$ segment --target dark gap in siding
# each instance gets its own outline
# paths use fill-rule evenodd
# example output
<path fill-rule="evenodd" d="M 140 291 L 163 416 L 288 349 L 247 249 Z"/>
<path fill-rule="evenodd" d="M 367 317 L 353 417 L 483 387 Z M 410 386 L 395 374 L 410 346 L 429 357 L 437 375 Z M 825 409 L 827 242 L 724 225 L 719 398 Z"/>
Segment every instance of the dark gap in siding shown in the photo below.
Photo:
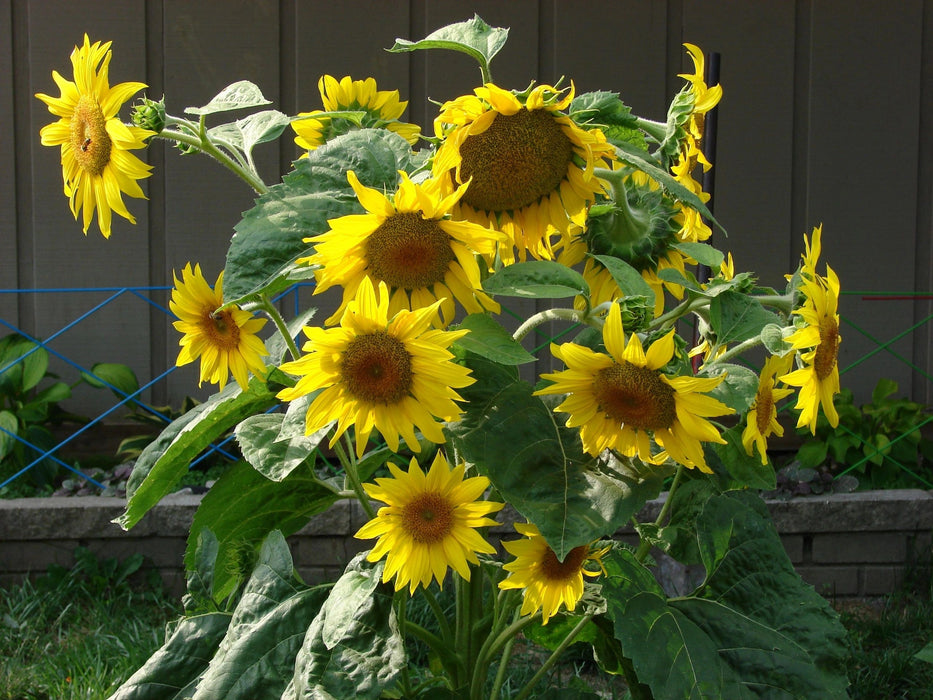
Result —
<path fill-rule="evenodd" d="M 13 2 L 11 8 L 11 15 L 13 107 L 13 129 L 15 148 L 14 159 L 17 181 L 28 186 L 16 186 L 14 195 L 16 204 L 17 268 L 16 288 L 35 288 L 35 258 L 33 208 L 33 189 L 29 184 L 33 182 L 32 155 L 34 144 L 39 142 L 32 132 L 30 114 L 33 97 L 31 88 L 33 83 L 29 69 L 29 6 Z M 35 312 L 35 294 L 18 294 L 17 307 L 18 315 L 17 326 L 30 334 L 35 335 L 36 323 Z M 25 70 L 17 70 L 17 65 L 26 66 Z"/>
<path fill-rule="evenodd" d="M 810 0 L 797 0 L 795 10 L 793 101 L 793 134 L 791 210 L 790 255 L 787 265 L 788 271 L 796 269 L 803 246 L 803 234 L 807 223 L 809 206 L 809 162 L 810 104 L 811 76 L 810 72 L 812 8 Z"/>
<path fill-rule="evenodd" d="M 424 51 L 415 51 L 407 54 L 409 61 L 409 114 L 412 122 L 421 125 L 423 132 L 428 135 L 433 135 L 432 124 L 427 121 L 427 78 L 426 55 L 430 52 Z M 409 8 L 409 36 L 404 38 L 414 41 L 422 39 L 428 32 L 426 28 L 426 0 L 411 0 Z"/>

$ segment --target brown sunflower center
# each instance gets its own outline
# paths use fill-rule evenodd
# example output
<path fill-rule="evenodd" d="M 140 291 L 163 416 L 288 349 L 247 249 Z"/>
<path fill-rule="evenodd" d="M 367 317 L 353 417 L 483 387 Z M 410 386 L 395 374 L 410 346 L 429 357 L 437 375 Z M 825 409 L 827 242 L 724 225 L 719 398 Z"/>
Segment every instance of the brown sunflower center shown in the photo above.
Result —
<path fill-rule="evenodd" d="M 599 409 L 612 419 L 637 430 L 658 430 L 671 428 L 676 417 L 675 390 L 663 381 L 658 371 L 624 362 L 615 364 L 599 371 L 594 379 L 593 390 Z"/>
<path fill-rule="evenodd" d="M 240 329 L 230 312 L 225 310 L 217 311 L 206 309 L 203 328 L 213 347 L 228 350 L 237 348 L 240 340 Z"/>
<path fill-rule="evenodd" d="M 770 386 L 765 386 L 757 393 L 755 402 L 756 420 L 756 427 L 760 435 L 765 435 L 770 426 L 771 417 L 774 405 L 773 395 Z"/>
<path fill-rule="evenodd" d="M 411 357 L 403 342 L 385 332 L 375 332 L 355 337 L 349 342 L 342 356 L 341 375 L 351 395 L 358 399 L 371 403 L 392 404 L 399 402 L 408 395 L 412 382 L 412 372 Z"/>
<path fill-rule="evenodd" d="M 106 130 L 106 120 L 97 102 L 86 94 L 79 97 L 70 122 L 71 144 L 74 157 L 81 169 L 93 176 L 100 175 L 110 160 L 112 142 Z"/>
<path fill-rule="evenodd" d="M 454 521 L 454 510 L 449 500 L 439 493 L 434 492 L 422 493 L 403 507 L 402 526 L 415 542 L 431 544 L 441 542 L 448 536 L 452 529 Z"/>
<path fill-rule="evenodd" d="M 391 287 L 409 290 L 428 287 L 442 281 L 455 255 L 450 244 L 450 237 L 440 226 L 437 221 L 424 219 L 417 212 L 397 213 L 387 219 L 367 238 L 365 254 L 368 270 L 373 277 L 384 282 Z"/>
<path fill-rule="evenodd" d="M 545 109 L 528 110 L 523 108 L 513 115 L 498 114 L 488 129 L 481 134 L 469 136 L 460 147 L 462 182 L 474 178 L 461 200 L 475 209 L 495 212 L 520 209 L 555 191 L 566 176 L 573 153 L 573 144 L 553 115 Z"/>
<path fill-rule="evenodd" d="M 540 566 L 540 570 L 543 576 L 550 581 L 568 581 L 580 573 L 588 554 L 588 548 L 585 544 L 573 549 L 568 553 L 563 562 L 559 561 L 553 550 L 547 548 Z"/>
<path fill-rule="evenodd" d="M 822 381 L 829 377 L 836 365 L 838 354 L 838 348 L 840 341 L 838 325 L 834 318 L 825 315 L 820 321 L 820 342 L 815 351 L 814 367 L 817 378 Z"/>

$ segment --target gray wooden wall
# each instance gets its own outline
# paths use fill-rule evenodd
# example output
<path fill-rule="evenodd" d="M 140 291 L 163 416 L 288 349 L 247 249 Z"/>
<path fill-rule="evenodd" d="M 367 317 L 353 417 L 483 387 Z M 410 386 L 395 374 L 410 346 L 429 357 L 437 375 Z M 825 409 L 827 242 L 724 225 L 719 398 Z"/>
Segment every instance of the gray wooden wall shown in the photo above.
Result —
<path fill-rule="evenodd" d="M 184 157 L 158 143 L 147 154 L 155 175 L 144 183 L 150 200 L 130 200 L 137 226 L 115 217 L 112 238 L 106 242 L 93 227 L 86 238 L 72 218 L 62 191 L 58 151 L 39 145 L 38 129 L 53 120 L 34 92 L 57 93 L 50 71 L 71 75 L 68 56 L 85 31 L 94 39 L 114 40 L 110 82 L 146 81 L 151 97 L 166 94 L 170 112 L 205 103 L 229 81 L 251 79 L 285 113 L 320 108 L 316 83 L 320 74 L 374 76 L 382 89 L 397 88 L 411 103 L 409 119 L 428 126 L 436 111 L 427 99 L 442 101 L 471 91 L 480 74 L 464 55 L 387 54 L 396 37 L 416 39 L 445 24 L 480 14 L 490 25 L 511 27 L 510 41 L 493 65 L 497 83 L 522 88 L 533 78 L 550 83 L 565 74 L 579 90 L 614 89 L 641 116 L 663 119 L 670 96 L 683 84 L 675 75 L 690 67 L 680 44 L 687 40 L 723 57 L 714 210 L 731 236 L 714 242 L 733 251 L 738 268 L 756 270 L 765 284 L 780 285 L 800 257 L 803 233 L 823 222 L 825 257 L 839 274 L 846 289 L 841 312 L 874 338 L 884 342 L 933 312 L 930 301 L 878 301 L 862 298 L 875 291 L 931 292 L 931 199 L 933 182 L 933 0 L 731 0 L 358 0 L 339 2 L 316 0 L 121 0 L 0 0 L 0 288 L 166 285 L 187 261 L 199 261 L 211 279 L 221 268 L 232 227 L 251 204 L 252 193 L 207 158 Z M 178 339 L 163 313 L 127 296 L 56 340 L 53 347 L 83 363 L 126 362 L 145 380 L 173 363 Z M 105 294 L 0 295 L 0 318 L 44 338 L 100 301 Z M 921 401 L 933 401 L 931 383 L 883 351 L 846 374 L 845 383 L 865 394 L 880 376 L 892 377 Z M 897 353 L 929 374 L 933 324 L 927 323 L 895 344 Z M 287 170 L 296 152 L 289 138 L 259 147 L 261 169 L 268 182 Z M 839 362 L 844 368 L 874 348 L 874 343 L 846 324 Z M 179 372 L 152 395 L 158 402 L 194 393 L 195 373 Z"/>

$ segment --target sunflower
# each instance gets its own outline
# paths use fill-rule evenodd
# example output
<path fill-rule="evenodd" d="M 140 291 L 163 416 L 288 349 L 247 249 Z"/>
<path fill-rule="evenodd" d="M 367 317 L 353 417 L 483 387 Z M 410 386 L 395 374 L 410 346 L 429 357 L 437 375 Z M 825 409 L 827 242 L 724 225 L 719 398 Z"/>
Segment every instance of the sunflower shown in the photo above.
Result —
<path fill-rule="evenodd" d="M 298 261 L 319 266 L 315 273 L 317 284 L 315 293 L 323 292 L 335 284 L 344 286 L 343 301 L 337 312 L 325 322 L 332 325 L 341 317 L 346 306 L 355 296 L 363 278 L 386 283 L 391 292 L 388 314 L 430 306 L 439 300 L 443 326 L 448 325 L 454 316 L 456 299 L 470 314 L 489 310 L 498 313 L 501 307 L 481 290 L 481 273 L 476 254 L 492 258 L 501 237 L 497 232 L 469 222 L 450 220 L 448 213 L 465 191 L 466 184 L 444 197 L 438 179 L 415 185 L 406 173 L 400 172 L 402 181 L 392 200 L 380 192 L 363 186 L 353 171 L 348 171 L 347 177 L 367 213 L 360 215 L 350 215 L 330 220 L 330 231 L 304 241 L 316 244 L 315 254 Z"/>
<path fill-rule="evenodd" d="M 580 427 L 584 451 L 597 456 L 607 449 L 614 449 L 627 456 L 637 456 L 644 461 L 659 464 L 669 456 L 685 466 L 710 473 L 704 457 L 702 442 L 725 443 L 716 427 L 704 418 L 733 413 L 732 409 L 704 393 L 713 390 L 724 378 L 669 377 L 660 371 L 674 355 L 674 329 L 651 345 L 646 353 L 638 336 L 634 332 L 626 346 L 619 307 L 613 304 L 603 328 L 603 342 L 609 354 L 598 353 L 573 343 L 551 346 L 552 354 L 567 365 L 567 370 L 541 375 L 554 383 L 535 394 L 570 394 L 555 410 L 570 414 L 567 427 Z M 665 451 L 653 456 L 651 449 L 651 437 Z"/>
<path fill-rule="evenodd" d="M 742 443 L 748 455 L 752 456 L 754 447 L 757 447 L 763 465 L 767 464 L 767 437 L 772 435 L 783 436 L 783 428 L 777 420 L 776 403 L 793 393 L 793 390 L 777 388 L 775 384 L 775 377 L 788 371 L 793 355 L 789 354 L 783 357 L 775 356 L 768 357 L 761 372 L 756 396 L 746 416 L 746 427 L 742 434 Z"/>
<path fill-rule="evenodd" d="M 683 44 L 694 63 L 694 73 L 678 74 L 690 83 L 689 97 L 692 104 L 687 123 L 687 132 L 694 145 L 701 140 L 704 132 L 705 120 L 705 115 L 718 104 L 722 97 L 722 87 L 718 85 L 709 88 L 705 81 L 705 60 L 701 49 L 695 45 L 688 43 Z"/>
<path fill-rule="evenodd" d="M 840 343 L 838 305 L 840 284 L 836 273 L 827 265 L 827 277 L 816 276 L 802 281 L 800 288 L 805 297 L 804 304 L 794 312 L 804 324 L 785 340 L 796 350 L 805 352 L 800 357 L 805 366 L 778 378 L 785 384 L 801 388 L 795 407 L 800 411 L 797 427 L 807 426 L 815 434 L 818 412 L 821 406 L 831 426 L 837 427 L 839 417 L 833 402 L 833 396 L 840 391 L 838 364 L 838 348 Z"/>
<path fill-rule="evenodd" d="M 35 94 L 59 120 L 42 128 L 40 134 L 42 146 L 61 146 L 61 160 L 65 195 L 69 198 L 70 208 L 76 220 L 83 208 L 83 230 L 86 235 L 96 209 L 98 213 L 98 225 L 104 237 L 109 239 L 113 211 L 135 224 L 135 219 L 126 208 L 122 198 L 123 193 L 135 198 L 146 198 L 136 180 L 151 176 L 150 167 L 128 151 L 146 147 L 146 140 L 156 133 L 138 127 L 125 125 L 117 117 L 120 107 L 146 85 L 138 82 L 126 82 L 110 87 L 108 73 L 111 56 L 111 42 L 91 44 L 85 33 L 83 46 L 75 48 L 71 55 L 75 82 L 68 81 L 55 70 L 51 74 L 62 94 L 57 98 L 41 93 Z"/>
<path fill-rule="evenodd" d="M 596 548 L 591 545 L 583 545 L 573 548 L 561 562 L 534 525 L 515 523 L 514 528 L 526 538 L 503 542 L 503 547 L 516 559 L 502 567 L 510 573 L 508 577 L 499 583 L 500 589 L 524 589 L 521 615 L 533 614 L 540 608 L 542 612 L 542 624 L 547 624 L 549 618 L 556 614 L 562 604 L 569 613 L 573 611 L 583 594 L 584 576 L 595 577 L 603 570 L 601 560 L 610 547 Z M 592 570 L 585 567 L 592 561 L 600 568 Z"/>
<path fill-rule="evenodd" d="M 201 358 L 199 386 L 204 380 L 217 384 L 223 389 L 231 372 L 243 391 L 247 388 L 249 371 L 258 376 L 265 376 L 265 365 L 261 357 L 269 354 L 262 340 L 255 335 L 267 322 L 235 306 L 220 310 L 223 304 L 222 281 L 224 275 L 221 271 L 213 290 L 207 283 L 198 264 L 192 272 L 189 262 L 183 269 L 181 282 L 174 274 L 175 285 L 170 302 L 170 310 L 180 319 L 172 325 L 184 335 L 179 342 L 181 348 L 176 363 L 180 367 Z"/>
<path fill-rule="evenodd" d="M 314 150 L 336 136 L 360 127 L 344 117 L 318 116 L 324 112 L 345 111 L 360 111 L 365 112 L 361 127 L 383 127 L 403 137 L 413 146 L 420 139 L 420 126 L 398 121 L 408 105 L 408 101 L 400 101 L 398 91 L 378 91 L 376 81 L 371 77 L 364 80 L 352 80 L 350 76 L 343 77 L 339 82 L 331 75 L 324 75 L 317 81 L 324 109 L 299 113 L 291 125 L 296 134 L 295 143 L 304 150 Z"/>
<path fill-rule="evenodd" d="M 435 122 L 435 134 L 443 140 L 434 157 L 433 170 L 436 177 L 450 177 L 456 185 L 470 181 L 470 187 L 454 209 L 454 218 L 464 218 L 485 226 L 490 225 L 506 233 L 523 261 L 529 253 L 536 258 L 552 259 L 554 255 L 549 238 L 554 231 L 566 236 L 570 224 L 584 226 L 588 207 L 604 187 L 594 173 L 594 167 L 605 167 L 615 153 L 600 129 L 582 130 L 562 111 L 574 98 L 574 87 L 561 91 L 549 85 L 536 86 L 523 98 L 490 83 L 474 90 L 475 95 L 466 95 L 444 104 Z M 506 264 L 515 258 L 510 245 L 500 251 Z"/>
<path fill-rule="evenodd" d="M 438 451 L 426 476 L 413 457 L 406 474 L 393 464 L 387 464 L 393 478 L 376 478 L 376 484 L 363 484 L 368 496 L 387 504 L 354 535 L 359 539 L 379 538 L 367 558 L 371 563 L 387 557 L 382 579 L 384 583 L 394 577 L 396 592 L 408 585 L 412 595 L 419 584 L 427 587 L 433 578 L 442 586 L 449 566 L 466 580 L 470 580 L 469 563 L 478 564 L 476 553 L 492 554 L 496 550 L 477 532 L 476 528 L 497 525 L 496 521 L 485 516 L 500 510 L 504 504 L 477 500 L 489 486 L 489 479 L 479 476 L 464 479 L 464 464 L 451 468 L 443 454 Z"/>
<path fill-rule="evenodd" d="M 394 452 L 398 450 L 400 434 L 413 451 L 419 450 L 416 428 L 429 440 L 439 444 L 446 440 L 436 417 L 448 421 L 457 419 L 463 411 L 453 402 L 463 400 L 454 390 L 474 383 L 469 369 L 452 362 L 453 356 L 447 347 L 468 332 L 432 330 L 430 326 L 441 302 L 413 311 L 402 310 L 389 317 L 389 290 L 381 281 L 377 291 L 367 276 L 360 283 L 355 299 L 347 306 L 338 328 L 304 327 L 308 340 L 303 349 L 309 354 L 280 366 L 283 371 L 301 376 L 295 387 L 280 391 L 277 397 L 289 401 L 321 389 L 306 413 L 306 432 L 310 434 L 337 420 L 336 430 L 330 442 L 331 447 L 351 425 L 355 426 L 357 455 L 361 457 L 374 427 Z"/>

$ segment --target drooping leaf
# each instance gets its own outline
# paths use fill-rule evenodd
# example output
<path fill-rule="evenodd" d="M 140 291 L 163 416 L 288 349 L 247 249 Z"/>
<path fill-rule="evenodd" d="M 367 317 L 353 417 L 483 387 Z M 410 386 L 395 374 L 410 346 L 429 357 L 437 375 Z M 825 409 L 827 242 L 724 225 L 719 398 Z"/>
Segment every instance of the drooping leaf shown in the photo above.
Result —
<path fill-rule="evenodd" d="M 96 388 L 110 387 L 120 399 L 128 395 L 134 394 L 139 388 L 138 380 L 134 372 L 126 365 L 118 363 L 96 363 L 91 368 L 91 372 L 81 372 L 82 379 L 90 385 Z"/>
<path fill-rule="evenodd" d="M 457 328 L 467 329 L 471 332 L 457 341 L 458 345 L 469 351 L 498 363 L 509 365 L 516 365 L 535 361 L 535 357 L 526 351 L 500 324 L 487 314 L 474 313 L 465 317 Z"/>
<path fill-rule="evenodd" d="M 720 266 L 724 259 L 723 253 L 707 243 L 691 242 L 682 242 L 673 245 L 674 248 L 697 261 L 699 263 L 705 265 L 718 271 Z"/>
<path fill-rule="evenodd" d="M 740 424 L 722 432 L 722 437 L 726 440 L 726 444 L 714 444 L 713 449 L 730 475 L 737 484 L 748 488 L 770 490 L 776 488 L 776 475 L 773 467 L 770 463 L 762 464 L 757 448 L 753 449 L 753 453 L 749 455 L 742 444 L 741 437 L 745 424 Z"/>
<path fill-rule="evenodd" d="M 247 390 L 242 391 L 236 382 L 232 382 L 205 402 L 196 406 L 164 428 L 162 432 L 139 456 L 127 484 L 127 505 L 124 514 L 114 521 L 124 529 L 131 528 L 164 496 L 169 492 L 187 471 L 190 462 L 214 440 L 248 416 L 268 408 L 275 404 L 275 397 L 262 379 L 251 377 Z"/>
<path fill-rule="evenodd" d="M 732 290 L 728 290 L 716 296 L 710 301 L 709 322 L 720 343 L 737 343 L 760 335 L 766 326 L 780 323 L 777 315 L 767 310 L 752 297 Z"/>
<path fill-rule="evenodd" d="M 404 138 L 385 129 L 363 129 L 339 136 L 309 153 L 308 157 L 295 161 L 293 170 L 261 196 L 235 227 L 236 232 L 228 249 L 224 275 L 224 302 L 243 305 L 261 292 L 280 291 L 295 279 L 296 269 L 295 260 L 309 253 L 310 247 L 303 239 L 327 232 L 329 219 L 363 211 L 347 179 L 347 171 L 353 169 L 363 186 L 393 192 L 398 184 L 398 171 L 411 168 L 411 148 Z"/>
<path fill-rule="evenodd" d="M 777 324 L 767 324 L 762 330 L 760 336 L 763 344 L 769 353 L 776 355 L 784 355 L 792 349 L 792 346 L 784 340 L 783 327 Z"/>
<path fill-rule="evenodd" d="M 504 45 L 508 37 L 508 28 L 493 28 L 475 14 L 473 19 L 449 25 L 437 30 L 421 40 L 415 42 L 397 37 L 395 45 L 387 51 L 394 52 L 406 52 L 423 49 L 447 49 L 464 53 L 474 58 L 480 65 L 484 75 L 488 73 L 490 62 Z"/>
<path fill-rule="evenodd" d="M 365 561 L 365 554 L 360 554 L 351 561 L 309 628 L 295 663 L 294 683 L 295 697 L 301 700 L 325 698 L 355 698 L 361 700 L 375 700 L 393 682 L 405 663 L 405 652 L 392 604 L 393 588 L 380 582 L 384 562 L 373 565 Z"/>
<path fill-rule="evenodd" d="M 712 363 L 705 366 L 704 375 L 711 377 L 725 376 L 721 382 L 710 394 L 739 414 L 745 413 L 755 400 L 758 388 L 758 374 L 746 367 L 729 363 Z"/>
<path fill-rule="evenodd" d="M 630 296 L 646 296 L 648 306 L 652 308 L 655 301 L 655 294 L 653 290 L 644 279 L 639 271 L 626 262 L 613 256 L 602 256 L 594 255 L 593 257 L 605 267 L 624 294 Z"/>
<path fill-rule="evenodd" d="M 617 92 L 596 91 L 577 95 L 570 104 L 569 113 L 576 123 L 587 128 L 599 126 L 610 143 L 626 142 L 645 151 L 645 138 L 643 133 L 638 127 L 638 119 L 631 114 L 631 109 L 620 100 Z"/>
<path fill-rule="evenodd" d="M 0 339 L 0 393 L 7 394 L 19 394 L 30 390 L 40 382 L 47 372 L 49 361 L 48 351 L 40 345 L 19 334 L 10 334 Z"/>
<path fill-rule="evenodd" d="M 467 362 L 478 382 L 460 392 L 467 401 L 461 421 L 447 426 L 452 442 L 467 463 L 474 465 L 519 512 L 537 526 L 556 554 L 562 558 L 573 548 L 612 533 L 631 518 L 645 502 L 660 492 L 664 471 L 656 468 L 642 473 L 630 462 L 596 460 L 583 452 L 577 429 L 565 427 L 560 416 L 552 412 L 553 404 L 532 395 L 532 387 L 519 379 L 512 370 L 475 356 L 468 356 Z"/>
<path fill-rule="evenodd" d="M 201 107 L 188 107 L 183 111 L 187 114 L 202 116 L 245 108 L 258 107 L 272 103 L 263 96 L 259 87 L 247 80 L 242 80 L 230 84 L 214 97 L 208 104 Z"/>
<path fill-rule="evenodd" d="M 484 290 L 495 295 L 526 298 L 566 298 L 589 293 L 588 284 L 580 273 L 556 262 L 543 260 L 516 263 L 503 268 L 486 279 L 483 284 Z"/>
<path fill-rule="evenodd" d="M 290 120 L 288 116 L 276 110 L 264 110 L 234 122 L 220 125 L 209 130 L 208 135 L 214 139 L 220 139 L 245 154 L 249 154 L 256 145 L 277 139 L 289 124 Z"/>

